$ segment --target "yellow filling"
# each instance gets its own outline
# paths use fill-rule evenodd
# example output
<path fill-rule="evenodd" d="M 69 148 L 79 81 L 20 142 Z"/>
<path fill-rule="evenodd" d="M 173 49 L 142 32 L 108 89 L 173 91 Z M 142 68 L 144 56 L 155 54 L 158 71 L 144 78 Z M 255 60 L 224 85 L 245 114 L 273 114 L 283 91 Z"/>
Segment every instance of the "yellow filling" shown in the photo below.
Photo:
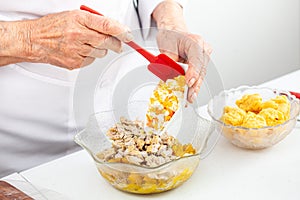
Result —
<path fill-rule="evenodd" d="M 124 180 L 124 175 L 122 175 L 123 177 L 123 181 L 127 179 L 127 181 L 122 183 L 118 182 L 116 185 L 116 181 L 116 177 L 120 177 L 120 175 L 112 173 L 107 173 L 100 170 L 99 171 L 103 177 L 115 187 L 124 191 L 130 192 L 133 193 L 144 194 L 157 193 L 173 189 L 185 182 L 185 181 L 189 179 L 193 172 L 193 171 L 188 168 L 187 168 L 185 169 L 184 169 L 176 175 L 168 178 L 160 178 L 162 179 L 155 178 L 150 177 L 150 175 L 141 174 L 137 173 L 129 173 L 129 175 Z"/>
<path fill-rule="evenodd" d="M 260 128 L 266 126 L 275 126 L 283 123 L 288 120 L 289 120 L 290 116 L 290 105 L 289 101 L 286 96 L 282 95 L 277 96 L 269 101 L 262 102 L 262 97 L 258 94 L 247 94 L 240 99 L 236 101 L 237 108 L 226 106 L 222 115 L 221 120 L 226 124 L 236 126 L 240 126 L 248 128 Z"/>
<path fill-rule="evenodd" d="M 149 131 L 154 132 L 161 131 L 165 127 L 165 123 L 169 121 L 178 109 L 180 104 L 183 99 L 185 82 L 185 76 L 179 76 L 172 79 L 165 81 L 167 82 L 160 81 L 158 85 L 153 92 L 150 98 L 148 109 L 146 115 L 146 125 L 149 129 Z"/>

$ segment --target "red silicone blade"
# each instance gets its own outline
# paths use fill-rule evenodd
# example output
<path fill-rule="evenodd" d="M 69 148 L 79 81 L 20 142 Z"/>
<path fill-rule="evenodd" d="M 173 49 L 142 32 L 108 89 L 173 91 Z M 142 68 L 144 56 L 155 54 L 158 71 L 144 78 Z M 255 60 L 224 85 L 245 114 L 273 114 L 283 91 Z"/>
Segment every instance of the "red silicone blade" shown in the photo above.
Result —
<path fill-rule="evenodd" d="M 172 79 L 178 76 L 179 75 L 184 75 L 185 73 L 184 69 L 178 64 L 173 60 L 171 58 L 164 54 L 159 54 L 158 56 L 154 56 L 153 54 L 141 47 L 137 44 L 134 42 L 128 42 L 127 44 L 134 49 L 139 53 L 145 57 L 150 63 L 148 66 L 149 71 L 150 71 L 162 80 L 165 81 L 168 79 Z"/>
<path fill-rule="evenodd" d="M 173 60 L 166 55 L 164 54 L 159 54 L 156 58 L 155 62 L 150 63 L 148 66 L 149 71 L 150 71 L 157 76 L 162 80 L 165 81 L 168 79 L 172 79 L 180 75 L 184 75 L 185 73 L 184 69 L 178 64 Z"/>

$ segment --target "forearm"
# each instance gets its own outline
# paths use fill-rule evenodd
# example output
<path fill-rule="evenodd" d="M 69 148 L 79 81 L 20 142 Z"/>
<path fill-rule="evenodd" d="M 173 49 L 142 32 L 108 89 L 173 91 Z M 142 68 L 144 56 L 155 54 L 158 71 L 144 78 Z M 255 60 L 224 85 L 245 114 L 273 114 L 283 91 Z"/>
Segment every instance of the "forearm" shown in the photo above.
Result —
<path fill-rule="evenodd" d="M 154 10 L 152 14 L 153 19 L 155 20 L 159 29 L 175 30 L 180 31 L 187 31 L 187 29 L 183 14 L 183 9 L 180 4 L 172 0 L 166 0 L 162 2 L 154 9 Z"/>
<path fill-rule="evenodd" d="M 30 37 L 31 25 L 30 21 L 16 21 L 14 22 L 0 22 L 0 66 L 3 66 L 9 64 L 21 62 L 32 62 L 33 58 L 31 54 L 31 44 Z"/>

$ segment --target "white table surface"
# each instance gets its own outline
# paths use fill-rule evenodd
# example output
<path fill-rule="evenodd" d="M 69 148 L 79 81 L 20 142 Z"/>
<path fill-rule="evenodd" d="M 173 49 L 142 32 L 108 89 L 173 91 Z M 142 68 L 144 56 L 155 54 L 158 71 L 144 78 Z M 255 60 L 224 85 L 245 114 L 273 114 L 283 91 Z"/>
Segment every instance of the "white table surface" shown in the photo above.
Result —
<path fill-rule="evenodd" d="M 50 162 L 22 172 L 20 174 L 35 185 L 55 191 L 64 195 L 72 200 L 98 200 L 107 199 L 111 200 L 118 199 L 128 199 L 132 200 L 139 199 L 168 199 L 172 200 L 189 199 L 220 199 L 267 200 L 265 199 L 280 200 L 284 199 L 293 200 L 300 200 L 300 129 L 298 125 L 284 140 L 272 147 L 267 149 L 254 151 L 237 148 L 221 137 L 215 148 L 208 157 L 202 160 L 197 170 L 189 180 L 177 189 L 164 193 L 153 195 L 135 195 L 122 192 L 112 187 L 99 175 L 92 159 L 84 150 L 80 151 Z M 300 91 L 299 78 L 300 80 L 300 70 L 299 70 L 263 84 L 265 86 L 281 89 Z"/>

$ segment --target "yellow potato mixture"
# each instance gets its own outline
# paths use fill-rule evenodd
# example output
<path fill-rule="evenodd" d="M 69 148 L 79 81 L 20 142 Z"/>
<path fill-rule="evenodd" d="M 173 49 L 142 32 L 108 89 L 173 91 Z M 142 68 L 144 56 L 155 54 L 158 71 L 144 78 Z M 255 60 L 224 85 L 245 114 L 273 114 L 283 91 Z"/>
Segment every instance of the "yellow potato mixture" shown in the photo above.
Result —
<path fill-rule="evenodd" d="M 259 128 L 267 126 L 275 126 L 283 123 L 288 120 L 289 120 L 290 116 L 290 105 L 289 101 L 286 96 L 282 95 L 277 96 L 274 98 L 267 101 L 263 102 L 260 94 L 247 94 L 240 99 L 235 102 L 238 107 L 233 107 L 227 106 L 224 108 L 224 112 L 221 119 L 224 123 L 234 126 L 240 126 L 248 128 Z"/>
<path fill-rule="evenodd" d="M 184 96 L 185 76 L 179 76 L 172 79 L 168 79 L 166 82 L 160 81 L 158 85 L 153 92 L 150 98 L 149 106 L 146 114 L 146 118 L 147 132 L 159 133 L 164 128 L 166 123 L 169 122 L 172 117 L 178 109 L 181 102 L 183 101 Z"/>

